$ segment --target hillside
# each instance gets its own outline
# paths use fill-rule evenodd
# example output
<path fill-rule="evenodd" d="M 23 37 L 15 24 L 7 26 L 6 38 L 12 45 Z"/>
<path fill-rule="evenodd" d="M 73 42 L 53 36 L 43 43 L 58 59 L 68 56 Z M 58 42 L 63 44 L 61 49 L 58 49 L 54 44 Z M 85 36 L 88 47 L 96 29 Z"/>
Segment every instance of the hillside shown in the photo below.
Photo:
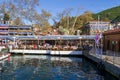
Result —
<path fill-rule="evenodd" d="M 110 20 L 110 21 L 117 17 L 118 16 L 120 16 L 120 6 L 116 6 L 118 7 L 114 7 L 103 11 L 96 14 L 93 14 L 94 19 L 97 20 L 99 14 L 100 17 L 100 20 L 106 20 L 106 21 Z"/>

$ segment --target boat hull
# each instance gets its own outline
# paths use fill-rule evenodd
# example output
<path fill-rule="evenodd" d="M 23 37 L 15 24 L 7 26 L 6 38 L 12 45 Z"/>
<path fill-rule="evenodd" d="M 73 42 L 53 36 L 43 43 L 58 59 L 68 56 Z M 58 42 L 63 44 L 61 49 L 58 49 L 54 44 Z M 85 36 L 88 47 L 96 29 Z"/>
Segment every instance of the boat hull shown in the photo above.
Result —
<path fill-rule="evenodd" d="M 10 53 L 6 54 L 5 54 L 1 56 L 0 55 L 0 60 L 6 59 L 6 58 L 10 57 Z"/>
<path fill-rule="evenodd" d="M 80 51 L 72 50 L 68 51 L 56 50 L 19 50 L 15 49 L 17 50 L 12 50 L 9 52 L 16 54 L 16 53 L 25 54 L 36 54 L 49 55 L 82 55 L 82 50 Z"/>

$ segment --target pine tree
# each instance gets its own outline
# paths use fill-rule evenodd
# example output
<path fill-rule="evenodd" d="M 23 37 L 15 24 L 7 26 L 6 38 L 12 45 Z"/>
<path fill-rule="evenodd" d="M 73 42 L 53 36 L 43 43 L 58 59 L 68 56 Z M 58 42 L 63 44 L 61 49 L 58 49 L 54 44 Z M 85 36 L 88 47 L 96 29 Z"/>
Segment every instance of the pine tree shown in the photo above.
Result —
<path fill-rule="evenodd" d="M 8 22 L 10 18 L 10 17 L 8 13 L 4 13 L 4 19 L 3 17 L 4 23 L 5 25 L 7 20 Z"/>

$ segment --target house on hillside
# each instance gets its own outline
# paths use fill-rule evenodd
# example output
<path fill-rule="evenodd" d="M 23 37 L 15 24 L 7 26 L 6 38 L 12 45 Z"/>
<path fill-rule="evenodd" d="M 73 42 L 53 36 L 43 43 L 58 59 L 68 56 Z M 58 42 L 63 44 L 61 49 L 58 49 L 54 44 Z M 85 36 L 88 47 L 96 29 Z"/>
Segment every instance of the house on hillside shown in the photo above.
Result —
<path fill-rule="evenodd" d="M 8 30 L 9 26 L 5 24 L 0 24 L 0 36 L 4 36 L 8 35 Z"/>
<path fill-rule="evenodd" d="M 85 33 L 88 35 L 95 35 L 99 32 L 103 32 L 108 30 L 109 28 L 109 22 L 107 21 L 91 21 L 87 23 L 84 27 L 85 27 L 84 32 L 85 30 L 84 34 Z"/>
<path fill-rule="evenodd" d="M 113 27 L 114 28 L 120 28 L 120 16 L 117 16 L 117 17 L 110 22 L 110 23 Z"/>
<path fill-rule="evenodd" d="M 24 25 L 22 26 L 9 26 L 8 31 L 9 32 L 8 35 L 11 36 L 26 36 L 33 35 L 32 26 Z"/>
<path fill-rule="evenodd" d="M 6 42 L 6 38 L 3 37 L 8 35 L 8 30 L 9 26 L 5 24 L 0 24 L 0 45 L 4 44 Z"/>

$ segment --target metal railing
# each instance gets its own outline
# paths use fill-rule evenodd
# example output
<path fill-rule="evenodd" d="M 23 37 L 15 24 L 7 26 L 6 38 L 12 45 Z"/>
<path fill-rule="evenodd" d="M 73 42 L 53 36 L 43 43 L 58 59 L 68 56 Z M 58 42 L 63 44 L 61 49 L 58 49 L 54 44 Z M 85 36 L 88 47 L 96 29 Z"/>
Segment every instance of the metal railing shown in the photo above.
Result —
<path fill-rule="evenodd" d="M 110 51 L 106 51 L 106 53 L 105 60 L 110 62 L 115 65 L 120 67 L 120 52 Z"/>
<path fill-rule="evenodd" d="M 120 67 L 120 52 L 111 51 L 101 52 L 98 53 L 97 49 L 93 48 L 89 51 L 89 54 L 101 59 L 102 60 L 110 63 L 116 66 Z"/>

